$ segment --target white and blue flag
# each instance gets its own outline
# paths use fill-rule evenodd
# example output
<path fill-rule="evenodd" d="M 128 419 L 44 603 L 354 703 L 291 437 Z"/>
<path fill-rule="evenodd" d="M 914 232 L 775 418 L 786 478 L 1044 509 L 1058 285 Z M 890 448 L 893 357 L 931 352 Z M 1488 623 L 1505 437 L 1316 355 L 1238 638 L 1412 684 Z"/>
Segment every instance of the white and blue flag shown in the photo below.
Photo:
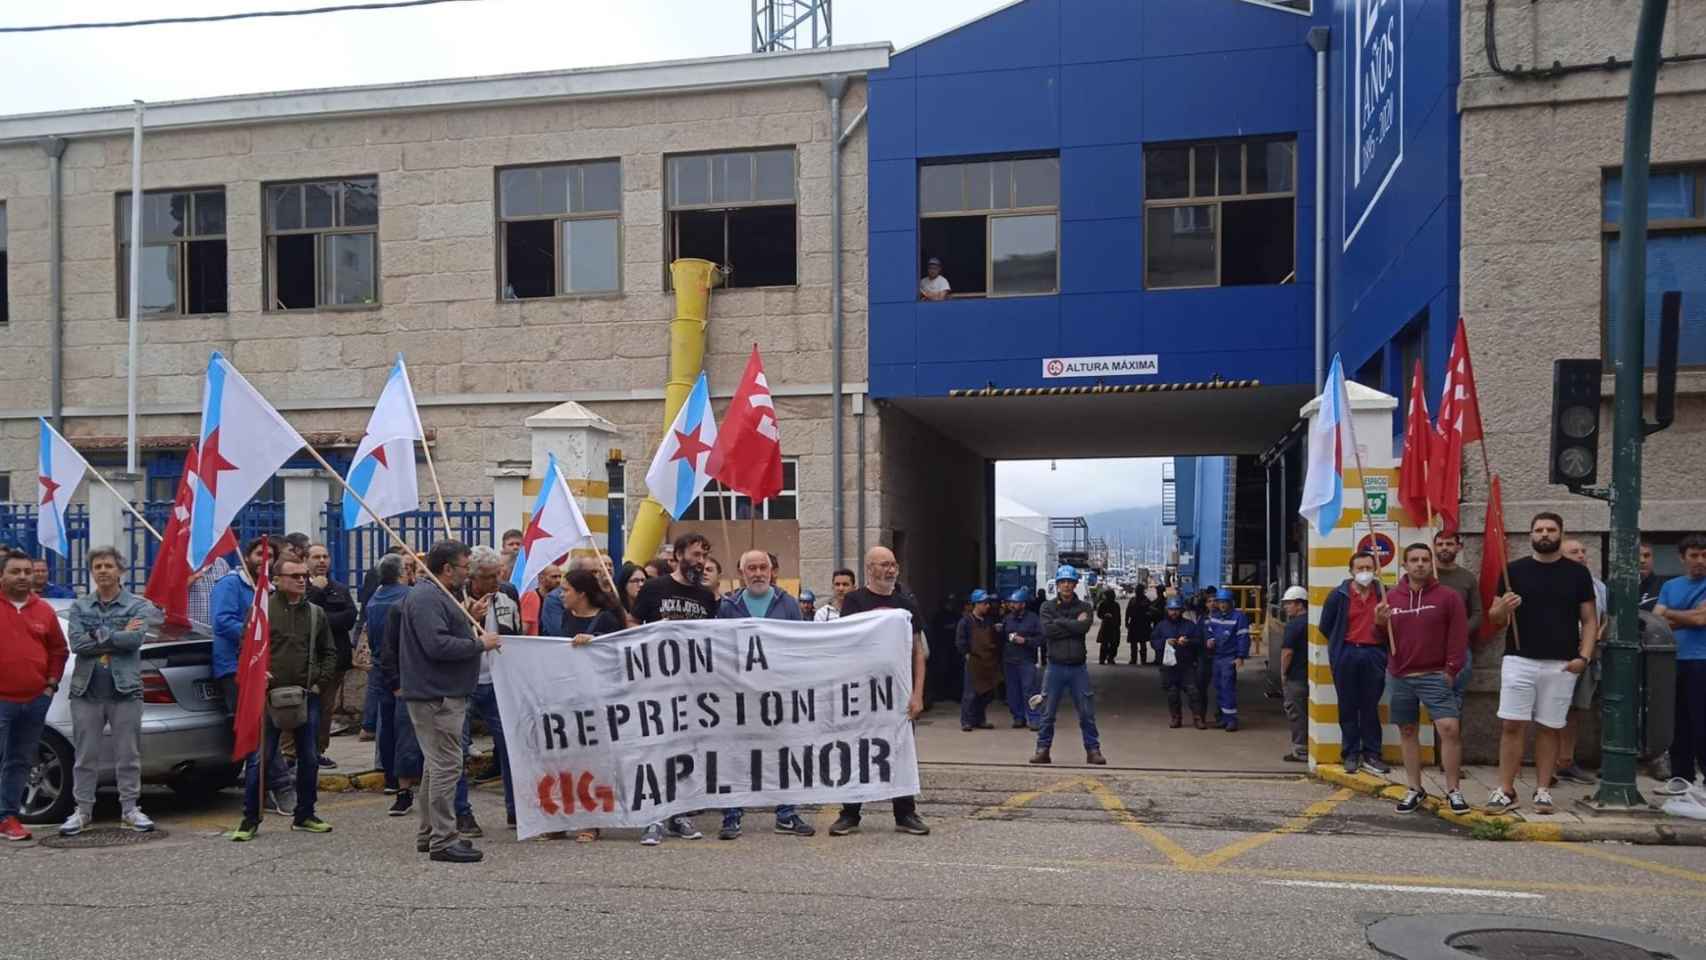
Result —
<path fill-rule="evenodd" d="M 52 550 L 64 557 L 70 558 L 70 543 L 66 522 L 66 513 L 72 498 L 90 468 L 82 456 L 43 418 L 40 422 L 38 468 L 39 506 L 37 520 L 37 541 L 41 547 Z"/>
<path fill-rule="evenodd" d="M 674 519 L 680 519 L 712 479 L 705 467 L 717 438 L 717 425 L 711 410 L 706 375 L 702 372 L 665 435 L 646 475 L 647 492 Z"/>
<path fill-rule="evenodd" d="M 351 529 L 417 508 L 418 496 L 414 443 L 426 441 L 403 357 L 400 353 L 370 418 L 365 434 L 357 448 L 347 475 L 342 512 L 345 529 Z M 373 513 L 362 507 L 363 500 Z"/>
<path fill-rule="evenodd" d="M 1323 536 L 1338 526 L 1344 507 L 1345 472 L 1347 457 L 1354 462 L 1357 450 L 1341 357 L 1335 355 L 1319 399 L 1319 410 L 1309 429 L 1306 464 L 1306 475 L 1301 495 L 1299 513 Z"/>
<path fill-rule="evenodd" d="M 199 463 L 193 484 L 188 561 L 191 570 L 201 569 L 240 510 L 306 443 L 300 435 L 217 350 L 211 355 L 206 378 L 199 442 Z"/>

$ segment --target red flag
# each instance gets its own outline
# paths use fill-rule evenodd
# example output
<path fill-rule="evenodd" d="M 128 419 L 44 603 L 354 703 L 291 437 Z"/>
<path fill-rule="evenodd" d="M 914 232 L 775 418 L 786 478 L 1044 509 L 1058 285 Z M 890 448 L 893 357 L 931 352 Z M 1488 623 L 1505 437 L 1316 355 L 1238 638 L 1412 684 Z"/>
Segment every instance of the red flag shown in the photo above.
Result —
<path fill-rule="evenodd" d="M 198 457 L 196 445 L 192 445 L 186 455 L 184 469 L 161 544 L 144 591 L 144 597 L 161 609 L 169 626 L 188 627 L 188 592 L 190 581 L 200 570 L 190 570 L 188 563 L 191 502 L 193 496 L 191 482 L 197 470 Z M 234 536 L 228 528 L 209 556 L 209 560 L 237 549 Z"/>
<path fill-rule="evenodd" d="M 1491 480 L 1484 527 L 1483 552 L 1479 574 L 1479 587 L 1483 611 L 1490 610 L 1493 601 L 1499 594 L 1499 590 L 1508 561 L 1507 544 L 1502 508 L 1502 493 L 1499 477 L 1495 473 Z M 1484 616 L 1476 642 L 1481 645 L 1488 641 L 1498 630 L 1491 625 L 1491 616 Z"/>
<path fill-rule="evenodd" d="M 269 568 L 271 560 L 267 547 L 263 545 L 261 563 L 255 578 L 254 600 L 241 643 L 237 676 L 238 702 L 235 713 L 233 759 L 240 759 L 259 750 L 261 745 L 264 709 L 268 686 L 267 679 L 270 663 L 270 626 L 267 610 L 270 588 Z"/>
<path fill-rule="evenodd" d="M 1464 321 L 1460 317 L 1448 363 L 1429 469 L 1429 485 L 1430 499 L 1441 518 L 1444 530 L 1458 530 L 1463 446 L 1482 439 L 1484 434 Z"/>
<path fill-rule="evenodd" d="M 1406 419 L 1399 479 L 1398 501 L 1411 518 L 1412 525 L 1432 524 L 1431 494 L 1428 481 L 1428 469 L 1434 432 L 1426 407 L 1422 363 L 1417 359 L 1410 392 L 1408 414 Z"/>
<path fill-rule="evenodd" d="M 749 497 L 755 505 L 777 495 L 783 487 L 783 470 L 775 408 L 756 344 L 707 461 L 707 471 L 724 486 Z"/>

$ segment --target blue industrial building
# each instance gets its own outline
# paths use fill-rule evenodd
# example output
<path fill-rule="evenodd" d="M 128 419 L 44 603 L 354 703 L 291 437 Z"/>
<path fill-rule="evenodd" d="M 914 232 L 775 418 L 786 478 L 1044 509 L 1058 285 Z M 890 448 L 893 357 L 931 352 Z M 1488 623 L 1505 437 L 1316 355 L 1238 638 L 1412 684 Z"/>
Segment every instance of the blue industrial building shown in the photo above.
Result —
<path fill-rule="evenodd" d="M 1022 0 L 893 55 L 890 66 L 869 77 L 869 378 L 872 398 L 951 438 L 981 458 L 1202 455 L 1177 465 L 1193 484 L 1189 521 L 1205 583 L 1234 562 L 1202 543 L 1265 505 L 1228 503 L 1227 492 L 1278 474 L 1296 497 L 1297 410 L 1312 394 L 1324 358 L 1339 352 L 1353 377 L 1394 393 L 1418 358 L 1437 390 L 1458 311 L 1458 8 L 1449 0 Z M 1283 531 L 1265 544 L 1224 536 L 1229 552 L 1289 552 Z M 1325 67 L 1325 151 L 1317 149 L 1317 66 Z M 951 291 L 941 300 L 920 286 L 933 258 Z M 1325 154 L 1325 191 L 1317 190 L 1317 153 Z M 1315 230 L 1318 202 L 1327 230 Z"/>

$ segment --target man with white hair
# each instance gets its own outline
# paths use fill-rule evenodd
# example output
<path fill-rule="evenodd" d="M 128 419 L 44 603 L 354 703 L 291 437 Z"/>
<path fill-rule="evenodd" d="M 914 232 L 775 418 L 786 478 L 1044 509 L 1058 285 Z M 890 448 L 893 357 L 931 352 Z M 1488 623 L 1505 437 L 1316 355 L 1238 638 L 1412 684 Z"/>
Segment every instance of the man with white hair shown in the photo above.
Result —
<path fill-rule="evenodd" d="M 521 635 L 523 631 L 519 604 L 497 588 L 508 562 L 499 552 L 487 546 L 479 545 L 471 549 L 468 589 L 470 611 L 488 631 L 504 636 Z M 482 654 L 477 683 L 469 702 L 470 712 L 479 716 L 491 735 L 496 768 L 502 777 L 507 825 L 514 827 L 516 820 L 514 795 L 506 741 L 492 678 L 492 661 L 497 654 L 490 650 Z M 458 817 L 467 821 L 467 827 L 459 821 L 458 832 L 468 836 L 480 836 L 480 830 L 469 812 Z"/>

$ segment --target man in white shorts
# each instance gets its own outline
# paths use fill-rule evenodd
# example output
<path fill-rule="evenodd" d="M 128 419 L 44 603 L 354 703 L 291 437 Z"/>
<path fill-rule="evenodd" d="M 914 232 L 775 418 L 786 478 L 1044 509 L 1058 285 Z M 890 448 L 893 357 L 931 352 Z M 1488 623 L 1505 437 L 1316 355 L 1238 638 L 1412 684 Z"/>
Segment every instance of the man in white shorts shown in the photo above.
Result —
<path fill-rule="evenodd" d="M 1486 809 L 1497 814 L 1517 806 L 1515 780 L 1521 761 L 1528 722 L 1539 723 L 1535 739 L 1537 786 L 1532 799 L 1538 813 L 1552 813 L 1553 801 L 1546 784 L 1559 756 L 1561 734 L 1571 705 L 1577 679 L 1591 661 L 1599 626 L 1592 578 L 1587 568 L 1562 556 L 1563 524 L 1559 515 L 1543 511 L 1530 522 L 1532 556 L 1509 563 L 1505 593 L 1492 603 L 1487 614 L 1496 628 L 1514 622 L 1502 666 L 1498 715 L 1502 722 L 1499 771 L 1501 785 L 1492 791 Z"/>

